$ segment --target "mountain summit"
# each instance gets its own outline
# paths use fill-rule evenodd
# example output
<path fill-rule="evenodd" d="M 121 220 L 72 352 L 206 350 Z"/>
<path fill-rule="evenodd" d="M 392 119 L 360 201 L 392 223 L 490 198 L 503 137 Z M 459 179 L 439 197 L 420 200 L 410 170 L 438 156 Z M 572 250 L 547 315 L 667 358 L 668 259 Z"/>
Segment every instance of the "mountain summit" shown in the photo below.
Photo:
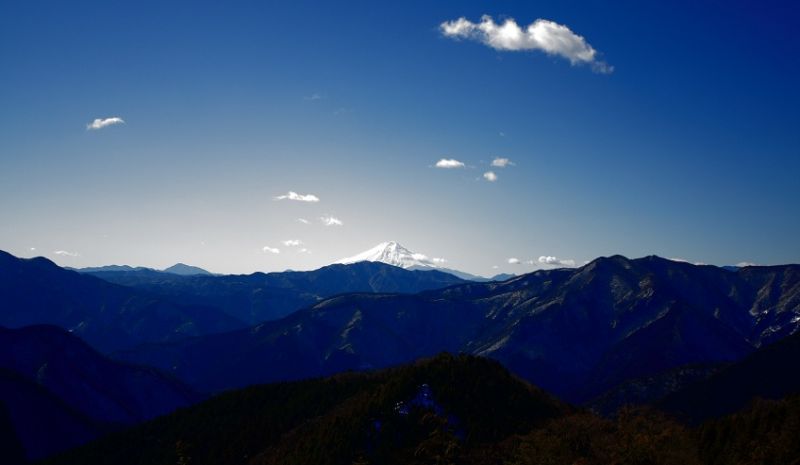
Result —
<path fill-rule="evenodd" d="M 444 272 L 465 280 L 480 282 L 491 281 L 502 281 L 508 279 L 514 275 L 498 275 L 491 278 L 487 278 L 442 266 L 446 261 L 441 258 L 432 258 L 424 254 L 412 252 L 395 241 L 390 241 L 381 243 L 370 249 L 355 256 L 337 261 L 336 264 L 351 264 L 364 261 L 373 262 L 379 262 L 411 270 L 419 270 L 423 271 L 436 270 Z"/>
<path fill-rule="evenodd" d="M 163 270 L 163 272 L 181 275 L 186 276 L 190 276 L 203 275 L 208 276 L 212 275 L 212 273 L 204 269 L 194 266 L 189 265 L 182 263 L 178 263 Z"/>
<path fill-rule="evenodd" d="M 366 251 L 352 257 L 340 260 L 336 263 L 343 264 L 350 264 L 365 261 L 376 262 L 380 262 L 407 269 L 424 269 L 441 268 L 437 263 L 441 263 L 445 260 L 434 258 L 430 258 L 423 254 L 412 252 L 395 241 L 391 241 L 381 243 L 374 247 Z"/>

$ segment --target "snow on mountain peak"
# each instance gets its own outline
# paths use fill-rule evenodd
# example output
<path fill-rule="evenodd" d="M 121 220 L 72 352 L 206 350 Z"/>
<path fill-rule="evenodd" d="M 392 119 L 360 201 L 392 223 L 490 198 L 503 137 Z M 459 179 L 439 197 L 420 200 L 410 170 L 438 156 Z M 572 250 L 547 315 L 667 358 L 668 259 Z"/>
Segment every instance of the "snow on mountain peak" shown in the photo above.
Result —
<path fill-rule="evenodd" d="M 413 268 L 438 268 L 440 263 L 445 261 L 439 258 L 430 258 L 424 254 L 412 252 L 395 241 L 388 241 L 380 244 L 366 251 L 352 257 L 340 260 L 336 263 L 345 264 L 349 264 L 363 261 L 380 262 L 408 269 Z"/>

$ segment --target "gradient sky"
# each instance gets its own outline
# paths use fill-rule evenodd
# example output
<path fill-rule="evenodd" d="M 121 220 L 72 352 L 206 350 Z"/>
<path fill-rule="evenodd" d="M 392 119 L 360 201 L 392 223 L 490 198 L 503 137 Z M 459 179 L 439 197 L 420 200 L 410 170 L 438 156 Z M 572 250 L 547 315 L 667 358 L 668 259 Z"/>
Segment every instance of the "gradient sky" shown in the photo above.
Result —
<path fill-rule="evenodd" d="M 122 263 L 162 268 L 179 261 L 226 273 L 316 268 L 392 239 L 415 251 L 447 259 L 450 267 L 485 275 L 533 270 L 541 255 L 582 263 L 603 254 L 656 255 L 715 264 L 800 262 L 800 35 L 800 13 L 794 2 L 735 1 L 615 2 L 296 2 L 48 2 L 29 0 L 0 3 L 0 248 L 20 256 L 43 255 L 67 267 Z M 444 36 L 439 24 L 462 17 L 477 23 L 485 13 L 500 22 L 511 17 L 523 27 L 541 18 L 563 25 L 586 40 L 613 72 L 537 50 L 499 50 L 473 36 L 458 40 Z M 274 199 L 291 191 L 318 197 L 319 203 Z M 91 121 L 119 116 L 126 122 L 90 131 Z M 464 168 L 435 168 L 441 158 L 460 160 Z M 491 168 L 494 157 L 509 158 L 515 165 Z M 320 218 L 333 216 L 344 224 L 325 226 Z M 493 183 L 482 177 L 490 169 L 498 176 Z M 297 238 L 301 247 L 282 244 Z"/>

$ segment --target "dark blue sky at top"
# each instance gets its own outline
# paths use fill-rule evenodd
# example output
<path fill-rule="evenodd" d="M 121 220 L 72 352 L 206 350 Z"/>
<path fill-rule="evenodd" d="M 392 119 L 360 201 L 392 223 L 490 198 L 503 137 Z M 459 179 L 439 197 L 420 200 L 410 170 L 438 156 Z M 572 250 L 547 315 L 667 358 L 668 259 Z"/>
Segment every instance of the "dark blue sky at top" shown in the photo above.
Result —
<path fill-rule="evenodd" d="M 448 261 L 455 267 L 488 275 L 492 265 L 518 272 L 506 259 L 553 255 L 578 262 L 617 252 L 636 257 L 652 253 L 715 264 L 800 262 L 800 190 L 800 37 L 800 8 L 791 2 L 218 2 L 13 2 L 0 4 L 0 247 L 20 255 L 43 254 L 65 264 L 83 265 L 119 262 L 157 266 L 180 260 L 222 271 L 316 267 L 389 239 Z M 474 41 L 457 41 L 442 37 L 437 25 L 462 16 L 477 22 L 483 13 L 526 25 L 541 17 L 567 26 L 598 50 L 615 71 L 607 75 L 540 52 L 501 52 Z M 264 254 L 261 247 L 300 238 L 314 254 Z M 313 206 L 272 200 L 288 190 L 318 195 L 322 200 Z M 480 178 L 494 156 L 509 157 L 516 165 L 497 170 L 497 183 Z M 85 124 L 110 115 L 124 118 L 126 124 L 88 132 Z M 344 226 L 299 225 L 295 218 L 341 217 Z M 468 166 L 460 171 L 431 168 L 439 158 L 457 158 Z M 78 257 L 52 256 L 55 250 L 73 251 Z"/>

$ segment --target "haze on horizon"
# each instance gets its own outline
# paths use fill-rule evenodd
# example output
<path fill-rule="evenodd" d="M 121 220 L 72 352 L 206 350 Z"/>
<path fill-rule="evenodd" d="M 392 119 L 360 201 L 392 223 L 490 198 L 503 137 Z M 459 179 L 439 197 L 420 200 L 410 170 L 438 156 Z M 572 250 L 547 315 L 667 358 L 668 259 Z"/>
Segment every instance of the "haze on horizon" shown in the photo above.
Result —
<path fill-rule="evenodd" d="M 41 255 L 70 267 L 124 264 L 162 268 L 181 261 L 223 274 L 317 268 L 393 239 L 413 251 L 446 260 L 445 266 L 475 274 L 520 273 L 571 261 L 577 266 L 600 255 L 660 256 L 721 265 L 799 263 L 800 88 L 800 39 L 794 31 L 800 15 L 790 2 L 703 4 L 681 1 L 668 4 L 616 3 L 413 2 L 404 4 L 287 2 L 275 4 L 147 1 L 132 3 L 27 1 L 0 4 L 0 248 L 19 256 Z"/>

